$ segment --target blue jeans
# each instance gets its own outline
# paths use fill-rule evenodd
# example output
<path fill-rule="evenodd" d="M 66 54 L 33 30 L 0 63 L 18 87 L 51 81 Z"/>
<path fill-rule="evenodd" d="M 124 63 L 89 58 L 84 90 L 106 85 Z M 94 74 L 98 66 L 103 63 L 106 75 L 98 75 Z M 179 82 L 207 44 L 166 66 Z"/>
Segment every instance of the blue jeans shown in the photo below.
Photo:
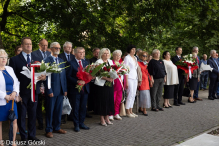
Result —
<path fill-rule="evenodd" d="M 200 76 L 200 89 L 206 89 L 207 88 L 208 76 L 208 72 L 202 72 Z"/>

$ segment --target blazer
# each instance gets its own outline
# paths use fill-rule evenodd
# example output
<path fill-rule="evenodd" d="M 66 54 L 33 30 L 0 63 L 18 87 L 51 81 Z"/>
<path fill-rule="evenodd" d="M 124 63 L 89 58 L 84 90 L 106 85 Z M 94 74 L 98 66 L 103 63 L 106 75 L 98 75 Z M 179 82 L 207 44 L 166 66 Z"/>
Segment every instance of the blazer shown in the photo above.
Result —
<path fill-rule="evenodd" d="M 21 96 L 26 95 L 29 97 L 31 94 L 31 90 L 29 89 L 27 89 L 27 87 L 31 81 L 32 80 L 28 78 L 24 75 L 19 72 L 23 71 L 23 66 L 27 66 L 27 62 L 21 52 L 20 54 L 11 58 L 10 61 L 9 66 L 11 66 L 13 68 L 14 72 L 17 77 L 19 82 L 20 82 L 20 95 L 23 99 L 23 97 Z M 40 58 L 37 57 L 31 53 L 31 63 L 33 63 L 35 61 L 41 61 Z M 41 82 L 37 82 L 36 87 L 36 92 L 34 93 L 39 94 L 40 94 L 40 86 Z"/>
<path fill-rule="evenodd" d="M 185 78 L 184 71 L 182 69 L 178 69 L 178 77 L 181 78 Z M 177 55 L 173 57 L 172 60 L 173 64 L 174 64 L 178 61 L 180 60 Z"/>
<path fill-rule="evenodd" d="M 37 50 L 32 52 L 32 54 L 39 58 L 40 58 L 41 61 L 40 62 L 43 60 L 44 60 L 42 54 L 39 49 Z M 51 55 L 51 52 L 47 51 L 46 52 L 47 57 Z"/>
<path fill-rule="evenodd" d="M 70 62 L 66 62 L 68 63 L 66 64 L 71 66 L 68 68 L 67 77 L 68 82 L 70 82 L 70 90 L 71 88 L 70 92 L 71 96 L 73 94 L 81 94 L 78 91 L 78 89 L 76 89 L 77 81 L 79 80 L 76 75 L 77 75 L 78 70 L 79 66 L 78 63 L 74 57 Z M 89 86 L 89 82 L 87 85 L 86 83 L 83 87 L 83 90 L 88 93 L 90 92 Z M 88 61 L 87 63 L 86 61 L 82 59 L 81 62 L 82 60 L 83 67 L 86 67 L 88 65 Z"/>
<path fill-rule="evenodd" d="M 17 78 L 12 67 L 8 66 L 5 66 L 5 68 L 6 70 L 13 79 L 14 81 L 13 88 L 13 92 L 14 90 L 17 94 L 15 95 L 18 96 L 20 91 L 20 83 Z M 0 87 L 0 106 L 2 105 L 6 105 L 6 100 L 4 99 L 7 94 L 6 91 L 6 85 L 4 81 L 4 76 L 2 72 L 0 72 L 0 80 L 1 78 Z"/>
<path fill-rule="evenodd" d="M 104 86 L 104 85 L 106 81 L 107 80 L 99 79 L 97 76 L 94 83 L 94 84 L 100 86 Z M 104 63 L 102 59 L 99 59 L 95 62 L 98 63 Z M 113 65 L 113 61 L 109 59 L 108 58 L 108 63 L 111 65 Z"/>
<path fill-rule="evenodd" d="M 68 61 L 64 52 L 58 55 L 58 57 L 62 59 L 64 62 L 67 62 Z M 75 56 L 74 55 L 70 53 L 70 62 Z M 66 63 L 64 63 L 66 64 L 68 63 Z"/>
<path fill-rule="evenodd" d="M 207 64 L 211 66 L 212 69 L 213 67 L 212 73 L 210 70 L 209 73 L 209 77 L 212 78 L 218 78 L 218 72 L 219 74 L 218 68 L 212 57 L 211 57 L 207 60 Z M 219 66 L 219 61 L 217 60 L 216 60 L 218 64 Z"/>
<path fill-rule="evenodd" d="M 67 88 L 66 75 L 65 69 L 63 69 L 61 73 L 52 73 L 51 76 L 51 87 L 49 90 L 47 84 L 44 84 L 46 88 L 44 89 L 46 89 L 46 93 L 49 94 L 53 93 L 54 96 L 60 96 L 58 95 L 63 94 L 64 96 L 64 92 L 67 92 Z M 45 63 L 52 63 L 50 64 L 54 63 L 53 57 L 51 56 L 50 56 L 45 59 Z M 60 58 L 58 56 L 58 59 L 59 63 L 65 62 Z M 63 68 L 66 66 L 63 64 L 62 64 L 58 67 Z M 47 83 L 48 81 L 48 76 L 47 78 Z"/>
<path fill-rule="evenodd" d="M 200 72 L 199 65 L 200 61 L 199 64 L 197 61 L 195 62 L 198 67 L 198 69 L 193 71 L 192 77 L 196 78 L 200 78 Z"/>
<path fill-rule="evenodd" d="M 128 54 L 124 59 L 124 65 L 125 63 L 128 67 L 129 65 L 130 70 L 129 74 L 127 74 L 129 79 L 138 79 L 137 70 L 138 66 L 137 59 L 135 56 L 136 61 L 136 65 L 135 63 L 130 55 Z"/>

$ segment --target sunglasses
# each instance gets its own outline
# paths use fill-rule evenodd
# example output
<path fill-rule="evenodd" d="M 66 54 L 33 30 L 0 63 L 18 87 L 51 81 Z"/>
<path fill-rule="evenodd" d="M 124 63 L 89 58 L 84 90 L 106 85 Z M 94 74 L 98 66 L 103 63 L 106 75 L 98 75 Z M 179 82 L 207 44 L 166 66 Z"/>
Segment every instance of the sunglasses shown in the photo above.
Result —
<path fill-rule="evenodd" d="M 142 55 L 142 57 L 147 57 L 147 55 Z"/>
<path fill-rule="evenodd" d="M 62 48 L 55 47 L 51 47 L 55 49 L 57 50 Z"/>

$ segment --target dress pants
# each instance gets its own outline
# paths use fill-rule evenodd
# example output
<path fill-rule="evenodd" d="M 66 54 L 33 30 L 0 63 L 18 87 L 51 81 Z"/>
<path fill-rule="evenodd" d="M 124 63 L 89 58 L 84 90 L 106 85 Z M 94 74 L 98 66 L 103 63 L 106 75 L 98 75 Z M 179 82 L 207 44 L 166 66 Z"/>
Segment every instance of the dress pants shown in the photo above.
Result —
<path fill-rule="evenodd" d="M 206 71 L 204 72 L 202 72 L 200 76 L 200 89 L 206 89 L 207 88 L 208 76 L 208 72 Z"/>
<path fill-rule="evenodd" d="M 217 78 L 210 78 L 209 92 L 209 97 L 215 97 L 216 96 L 216 92 L 218 83 Z"/>
<path fill-rule="evenodd" d="M 63 100 L 63 96 L 65 95 L 61 94 L 58 96 L 48 97 L 50 96 L 46 95 L 46 99 L 47 100 L 46 105 L 46 130 L 45 128 L 46 133 L 60 130 L 61 120 L 62 112 Z"/>
<path fill-rule="evenodd" d="M 184 82 L 185 78 L 184 76 L 179 76 L 179 84 L 175 85 L 174 90 L 174 104 L 178 104 L 178 103 L 182 102 L 182 98 L 184 86 Z"/>
<path fill-rule="evenodd" d="M 39 126 L 39 127 L 43 127 L 43 118 L 42 107 L 44 96 L 42 94 L 38 94 L 38 99 L 37 106 L 36 115 Z"/>
<path fill-rule="evenodd" d="M 86 115 L 86 108 L 88 96 L 87 92 L 86 94 L 85 91 L 82 91 L 78 94 L 74 94 L 73 97 L 73 102 L 74 104 L 72 110 L 73 108 L 73 118 L 74 126 L 76 127 L 84 123 Z"/>
<path fill-rule="evenodd" d="M 162 96 L 162 93 L 164 85 L 163 86 L 164 82 L 164 78 L 159 78 L 161 79 L 154 79 L 154 83 L 152 88 L 151 86 L 150 92 L 151 98 L 151 102 L 152 108 L 158 109 L 159 107 L 160 109 L 159 102 Z"/>
<path fill-rule="evenodd" d="M 20 134 L 22 140 L 29 138 L 31 138 L 35 137 L 36 133 L 36 112 L 38 97 L 38 95 L 35 95 L 35 98 L 36 102 L 33 102 L 32 103 L 30 94 L 26 95 L 20 95 L 22 99 L 22 102 L 18 102 L 17 105 L 18 115 L 18 119 L 17 121 Z M 28 137 L 27 137 L 26 128 L 26 112 L 28 115 Z"/>
<path fill-rule="evenodd" d="M 95 107 L 95 98 L 94 93 L 95 95 L 95 88 L 94 83 L 92 80 L 89 84 L 90 88 L 90 93 L 88 94 L 87 109 L 89 111 L 94 111 Z"/>
<path fill-rule="evenodd" d="M 123 95 L 123 89 L 116 91 L 114 89 L 114 104 L 115 114 L 113 115 L 116 115 L 120 113 L 120 106 Z"/>
<path fill-rule="evenodd" d="M 138 80 L 136 79 L 128 79 L 128 86 L 129 84 L 127 91 L 127 95 L 125 108 L 128 109 L 133 108 L 134 101 L 135 99 L 136 93 L 138 82 Z"/>

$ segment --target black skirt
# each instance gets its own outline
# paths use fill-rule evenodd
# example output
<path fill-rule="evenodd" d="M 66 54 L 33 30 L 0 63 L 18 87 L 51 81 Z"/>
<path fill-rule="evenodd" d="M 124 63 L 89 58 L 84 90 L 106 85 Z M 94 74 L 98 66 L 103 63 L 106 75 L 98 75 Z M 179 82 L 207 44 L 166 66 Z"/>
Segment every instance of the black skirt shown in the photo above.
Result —
<path fill-rule="evenodd" d="M 193 78 L 189 79 L 189 84 L 190 90 L 196 90 L 197 88 L 198 78 L 191 77 Z"/>
<path fill-rule="evenodd" d="M 114 110 L 114 88 L 112 83 L 111 86 L 112 87 L 106 86 L 102 86 L 94 85 L 95 97 L 95 106 L 94 108 L 95 114 L 102 115 L 100 116 L 114 115 L 115 111 Z"/>
<path fill-rule="evenodd" d="M 166 99 L 172 99 L 174 96 L 174 89 L 175 85 L 164 85 L 164 94 L 163 98 Z"/>

